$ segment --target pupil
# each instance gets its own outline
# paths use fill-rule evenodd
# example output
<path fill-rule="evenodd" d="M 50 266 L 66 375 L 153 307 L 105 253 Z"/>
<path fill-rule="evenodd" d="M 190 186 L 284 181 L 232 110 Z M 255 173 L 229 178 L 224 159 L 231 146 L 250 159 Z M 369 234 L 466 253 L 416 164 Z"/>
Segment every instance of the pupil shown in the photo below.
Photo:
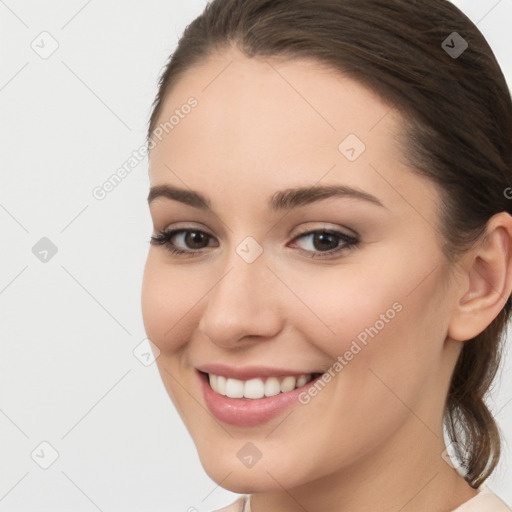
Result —
<path fill-rule="evenodd" d="M 337 244 L 336 240 L 333 241 L 328 239 L 333 237 L 334 235 L 326 233 L 319 233 L 321 234 L 316 234 L 314 237 L 314 243 L 315 249 L 319 250 L 323 249 L 327 250 L 336 248 Z M 315 243 L 319 240 L 320 244 Z M 327 241 L 327 247 L 325 244 Z"/>
<path fill-rule="evenodd" d="M 187 245 L 192 248 L 202 248 L 201 243 L 202 241 L 203 243 L 207 236 L 205 233 L 197 232 L 188 232 L 186 235 L 186 241 L 185 239 Z M 195 244 L 199 244 L 199 247 L 195 245 Z"/>

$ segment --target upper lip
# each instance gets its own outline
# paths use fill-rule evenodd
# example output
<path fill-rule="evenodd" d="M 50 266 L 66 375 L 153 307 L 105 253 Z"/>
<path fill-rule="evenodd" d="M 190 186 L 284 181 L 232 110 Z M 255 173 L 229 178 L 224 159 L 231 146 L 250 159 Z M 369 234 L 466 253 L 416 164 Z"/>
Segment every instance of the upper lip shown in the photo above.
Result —
<path fill-rule="evenodd" d="M 198 366 L 195 368 L 201 372 L 223 376 L 229 378 L 234 378 L 240 380 L 247 380 L 260 377 L 283 376 L 291 375 L 296 376 L 314 374 L 320 372 L 314 372 L 298 370 L 293 370 L 281 368 L 258 366 L 233 367 L 223 364 L 212 363 Z"/>

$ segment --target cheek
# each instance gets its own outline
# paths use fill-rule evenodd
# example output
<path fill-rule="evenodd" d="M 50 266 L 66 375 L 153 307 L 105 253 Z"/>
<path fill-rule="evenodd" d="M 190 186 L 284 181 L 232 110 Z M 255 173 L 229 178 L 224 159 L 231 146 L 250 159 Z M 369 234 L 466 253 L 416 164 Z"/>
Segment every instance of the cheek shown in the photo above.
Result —
<path fill-rule="evenodd" d="M 191 410 L 196 411 L 197 403 L 190 398 L 189 394 L 183 392 L 184 380 L 181 364 L 181 358 L 177 356 L 186 345 L 193 325 L 199 320 L 194 317 L 194 306 L 205 293 L 198 289 L 198 283 L 191 283 L 189 275 L 179 266 L 166 264 L 165 255 L 151 248 L 148 255 L 144 271 L 141 299 L 142 313 L 144 325 L 147 336 L 159 349 L 160 353 L 156 360 L 156 365 L 168 394 L 182 418 L 187 419 L 186 413 Z"/>
<path fill-rule="evenodd" d="M 336 409 L 358 411 L 363 416 L 372 416 L 374 406 L 388 402 L 389 411 L 394 411 L 397 400 L 390 389 L 405 399 L 416 400 L 420 389 L 430 378 L 435 369 L 440 367 L 446 330 L 446 309 L 443 298 L 443 276 L 437 271 L 424 280 L 432 266 L 419 262 L 406 268 L 397 268 L 395 272 L 387 265 L 387 272 L 377 266 L 366 265 L 364 272 L 355 268 L 324 269 L 323 273 L 317 271 L 314 280 L 311 275 L 302 277 L 295 276 L 294 291 L 301 301 L 291 298 L 288 307 L 290 321 L 301 335 L 315 349 L 327 355 L 325 371 L 329 368 L 336 391 Z M 333 402 L 322 404 L 330 411 L 333 407 Z"/>
<path fill-rule="evenodd" d="M 291 283 L 294 294 L 289 294 L 286 307 L 291 322 L 308 341 L 333 359 L 350 351 L 358 353 L 358 360 L 363 354 L 368 358 L 389 358 L 391 354 L 406 353 L 410 350 L 419 354 L 424 350 L 435 350 L 419 342 L 424 339 L 442 338 L 445 334 L 447 311 L 444 298 L 446 277 L 442 273 L 439 256 L 435 250 L 428 251 L 423 246 L 423 254 L 408 254 L 407 259 L 397 248 L 395 256 L 390 248 L 385 248 L 368 259 L 337 266 L 316 268 L 310 272 L 281 269 L 284 282 Z M 353 354 L 347 353 L 347 358 L 351 359 Z M 411 262 L 404 266 L 404 260 Z M 360 352 L 354 342 L 361 347 Z"/>
<path fill-rule="evenodd" d="M 186 326 L 194 319 L 194 308 L 205 292 L 201 287 L 201 279 L 191 280 L 189 274 L 182 267 L 174 265 L 167 265 L 164 260 L 165 256 L 157 253 L 152 247 L 149 252 L 144 271 L 141 302 L 144 325 L 148 338 L 156 344 L 163 353 L 176 351 L 188 337 L 182 335 L 185 331 Z"/>
<path fill-rule="evenodd" d="M 288 300 L 288 312 L 293 323 L 308 340 L 334 359 L 352 347 L 352 341 L 358 341 L 361 346 L 365 346 L 370 340 L 383 335 L 399 318 L 404 307 L 400 283 L 368 267 L 342 266 L 328 268 L 316 269 L 314 276 L 306 272 L 296 273 L 288 278 L 293 284 L 293 290 L 296 297 L 290 296 Z"/>

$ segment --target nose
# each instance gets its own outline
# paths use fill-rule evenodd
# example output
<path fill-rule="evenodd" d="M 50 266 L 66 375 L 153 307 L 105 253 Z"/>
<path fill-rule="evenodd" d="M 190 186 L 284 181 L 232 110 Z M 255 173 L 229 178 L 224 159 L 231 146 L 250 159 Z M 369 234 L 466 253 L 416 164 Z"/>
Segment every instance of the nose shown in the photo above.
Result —
<path fill-rule="evenodd" d="M 272 338 L 280 332 L 283 320 L 282 311 L 279 305 L 279 282 L 266 265 L 265 259 L 262 254 L 255 262 L 248 263 L 235 253 L 226 266 L 221 267 L 223 271 L 216 278 L 216 283 L 206 297 L 206 303 L 199 324 L 199 330 L 209 338 L 215 344 L 224 348 L 238 348 L 243 341 L 250 337 L 252 341 L 258 338 Z"/>

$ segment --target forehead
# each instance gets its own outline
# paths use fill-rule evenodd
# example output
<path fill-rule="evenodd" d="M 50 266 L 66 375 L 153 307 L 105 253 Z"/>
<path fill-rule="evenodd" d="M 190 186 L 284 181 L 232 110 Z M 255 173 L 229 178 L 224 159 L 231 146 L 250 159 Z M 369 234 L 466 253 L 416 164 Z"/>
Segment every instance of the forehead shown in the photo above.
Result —
<path fill-rule="evenodd" d="M 215 56 L 187 71 L 165 99 L 157 125 L 168 122 L 167 129 L 150 153 L 150 176 L 152 186 L 170 182 L 198 189 L 239 185 L 238 192 L 266 199 L 272 190 L 293 186 L 317 183 L 321 180 L 340 182 L 396 198 L 397 191 L 385 183 L 395 183 L 405 188 L 425 186 L 416 175 L 411 174 L 402 162 L 403 156 L 394 141 L 400 127 L 400 115 L 360 83 L 320 63 L 310 60 L 295 60 L 248 58 L 233 49 Z M 356 159 L 347 158 L 346 149 L 356 151 Z M 194 97 L 195 107 L 184 108 L 190 101 Z"/>
<path fill-rule="evenodd" d="M 165 98 L 159 122 L 166 122 L 174 112 L 179 111 L 192 96 L 198 101 L 188 116 L 189 121 L 182 120 L 172 128 L 172 135 L 175 140 L 193 128 L 200 142 L 204 142 L 201 137 L 215 132 L 216 140 L 233 138 L 257 141 L 269 135 L 294 135 L 278 141 L 283 149 L 292 145 L 296 151 L 298 143 L 308 139 L 310 145 L 327 144 L 348 133 L 357 132 L 368 140 L 372 129 L 386 118 L 385 127 L 389 128 L 398 114 L 362 85 L 337 71 L 311 59 L 287 60 L 273 58 L 248 58 L 236 50 L 231 49 L 189 69 Z"/>

